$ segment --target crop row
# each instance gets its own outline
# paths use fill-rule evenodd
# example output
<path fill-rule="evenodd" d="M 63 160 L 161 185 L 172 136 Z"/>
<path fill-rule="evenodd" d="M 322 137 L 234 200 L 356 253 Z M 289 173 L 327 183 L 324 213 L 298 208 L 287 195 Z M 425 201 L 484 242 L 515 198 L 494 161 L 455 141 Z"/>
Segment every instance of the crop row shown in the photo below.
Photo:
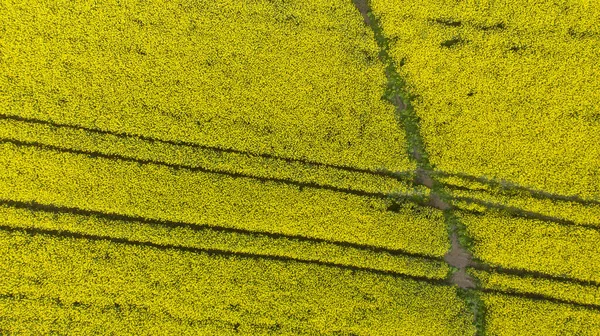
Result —
<path fill-rule="evenodd" d="M 551 219 L 558 222 L 564 223 L 568 223 L 573 226 L 580 226 L 600 229 L 600 204 L 591 204 L 587 205 L 571 201 L 560 201 L 549 199 L 540 199 L 533 197 L 513 196 L 509 196 L 499 193 L 483 191 L 454 190 L 449 193 L 456 200 L 457 206 L 465 208 L 478 208 L 480 209 L 492 207 L 501 208 L 511 211 L 517 215 L 522 214 L 530 214 L 530 216 L 537 216 L 541 219 Z"/>
<path fill-rule="evenodd" d="M 373 0 L 373 6 L 387 36 L 391 40 L 390 53 L 398 66 L 399 73 L 407 82 L 406 90 L 414 96 L 413 103 L 431 162 L 438 170 L 506 180 L 528 187 L 564 195 L 578 195 L 587 199 L 600 198 L 600 148 L 595 144 L 600 143 L 599 107 L 594 102 L 600 100 L 600 74 L 596 65 L 600 55 L 600 39 L 570 37 L 560 32 L 520 29 L 520 19 L 529 15 L 520 6 L 503 3 L 480 8 L 481 21 L 492 20 L 486 24 L 498 23 L 496 15 L 501 7 L 522 11 L 519 15 L 501 17 L 505 27 L 496 29 L 480 29 L 473 25 L 459 24 L 460 19 L 453 16 L 458 10 L 434 1 L 423 1 L 416 5 L 403 0 Z M 592 22 L 598 11 L 566 11 L 562 20 Z M 546 6 L 559 6 L 552 2 L 544 2 Z M 413 15 L 412 19 L 405 19 L 405 15 Z"/>
<path fill-rule="evenodd" d="M 451 196 L 475 201 L 480 204 L 490 203 L 524 212 L 533 213 L 565 222 L 586 226 L 600 226 L 600 201 L 583 199 L 575 196 L 553 194 L 538 190 L 534 190 L 505 182 L 497 182 L 469 176 L 442 175 L 437 177 L 447 188 Z M 458 206 L 465 206 L 467 202 L 458 202 Z"/>
<path fill-rule="evenodd" d="M 2 56 L 0 113 L 171 140 L 181 140 L 200 144 L 372 169 L 383 167 L 397 171 L 414 169 L 408 158 L 404 134 L 397 128 L 393 105 L 381 100 L 386 82 L 382 63 L 376 62 L 378 49 L 371 32 L 362 23 L 360 15 L 349 1 L 319 0 L 286 2 L 262 0 L 246 4 L 231 0 L 201 3 L 184 1 L 127 1 L 80 5 L 67 1 L 42 2 L 31 0 L 19 0 L 4 4 L 0 11 L 0 24 L 4 37 L 0 52 Z"/>
<path fill-rule="evenodd" d="M 600 289 L 597 284 L 586 284 L 582 282 L 568 281 L 569 280 L 560 281 L 560 280 L 510 274 L 503 274 L 500 272 L 479 270 L 473 269 L 468 272 L 480 281 L 481 288 L 518 293 L 532 294 L 567 301 L 576 304 L 588 305 L 596 307 L 600 312 Z"/>
<path fill-rule="evenodd" d="M 586 205 L 595 205 L 600 204 L 600 199 L 589 199 L 583 198 L 577 195 L 565 195 L 527 187 L 515 183 L 510 181 L 493 179 L 482 176 L 477 176 L 460 173 L 449 173 L 442 171 L 435 171 L 436 178 L 445 186 L 453 190 L 461 190 L 486 191 L 492 194 L 515 197 L 523 197 L 540 200 L 544 200 L 548 199 L 560 202 L 571 202 Z"/>
<path fill-rule="evenodd" d="M 54 209 L 41 210 L 3 205 L 0 209 L 0 223 L 11 228 L 48 231 L 66 234 L 71 233 L 141 242 L 148 242 L 165 246 L 192 248 L 203 250 L 211 250 L 235 253 L 255 254 L 257 259 L 271 257 L 304 260 L 308 262 L 324 263 L 384 271 L 418 277 L 444 279 L 449 271 L 449 267 L 441 259 L 405 253 L 395 250 L 378 249 L 365 245 L 315 239 L 301 236 L 270 235 L 262 233 L 224 228 L 186 224 L 177 225 L 172 223 L 144 221 L 134 218 L 129 220 L 109 218 L 100 214 L 90 213 L 86 215 Z"/>
<path fill-rule="evenodd" d="M 590 336 L 597 335 L 597 331 L 600 330 L 600 311 L 568 305 L 490 293 L 486 293 L 481 296 L 486 307 L 486 335 L 512 336 L 527 335 L 573 335 Z"/>
<path fill-rule="evenodd" d="M 0 163 L 4 168 L 0 173 L 0 199 L 39 203 L 148 218 L 154 220 L 166 220 L 296 235 L 366 244 L 383 247 L 403 249 L 412 252 L 441 256 L 448 250 L 449 244 L 442 214 L 434 209 L 420 207 L 411 203 L 395 203 L 387 199 L 360 196 L 313 188 L 300 188 L 296 186 L 209 173 L 175 170 L 163 166 L 105 159 L 5 143 L 0 145 L 3 154 L 0 158 Z"/>
<path fill-rule="evenodd" d="M 235 257 L 223 257 L 97 241 L 0 232 L 0 250 L 2 257 L 0 277 L 0 292 L 5 296 L 22 297 L 34 299 L 53 298 L 68 306 L 119 307 L 147 307 L 148 314 L 158 314 L 148 320 L 147 324 L 157 323 L 152 319 L 167 315 L 185 321 L 191 320 L 210 324 L 213 320 L 229 322 L 241 332 L 252 333 L 258 324 L 263 329 L 274 328 L 289 334 L 296 330 L 314 333 L 344 333 L 367 334 L 405 333 L 424 335 L 466 335 L 473 329 L 465 315 L 466 307 L 457 296 L 454 287 L 439 286 L 392 277 L 312 265 L 285 263 L 265 260 L 261 261 Z M 13 328 L 29 315 L 27 311 L 18 310 L 12 313 L 14 320 L 3 319 L 0 328 Z M 43 312 L 41 320 L 47 323 L 51 310 Z M 98 313 L 102 319 L 110 319 L 112 314 Z M 130 328 L 144 327 L 143 323 L 139 326 L 134 324 Z M 64 316 L 58 326 L 64 325 Z"/>
<path fill-rule="evenodd" d="M 467 228 L 467 232 L 474 242 L 473 250 L 474 257 L 487 264 L 519 269 L 537 271 L 558 276 L 564 276 L 577 279 L 600 282 L 600 231 L 573 226 L 564 226 L 553 223 L 533 219 L 515 218 L 501 211 L 489 210 L 483 215 L 460 212 L 460 218 Z"/>
<path fill-rule="evenodd" d="M 254 176 L 258 179 L 273 179 L 288 180 L 308 184 L 313 184 L 378 193 L 408 192 L 413 190 L 410 186 L 410 174 L 398 173 L 396 179 L 393 172 L 364 171 L 347 167 L 313 164 L 279 158 L 275 158 L 230 151 L 157 141 L 151 139 L 121 135 L 37 122 L 35 120 L 25 121 L 8 118 L 0 119 L 0 139 L 11 139 L 17 142 L 27 142 L 71 150 L 130 158 L 141 161 L 148 161 L 186 168 L 250 176 Z"/>

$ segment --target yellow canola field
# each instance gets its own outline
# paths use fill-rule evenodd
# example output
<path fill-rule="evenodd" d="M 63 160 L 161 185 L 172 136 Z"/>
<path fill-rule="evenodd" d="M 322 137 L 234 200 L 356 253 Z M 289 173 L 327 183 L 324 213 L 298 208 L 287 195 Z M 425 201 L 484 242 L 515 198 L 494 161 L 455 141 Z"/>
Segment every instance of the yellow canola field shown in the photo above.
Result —
<path fill-rule="evenodd" d="M 233 232 L 225 230 L 211 230 L 211 226 L 193 227 L 189 225 L 174 226 L 159 222 L 148 223 L 107 218 L 101 218 L 95 215 L 81 215 L 65 212 L 54 212 L 2 205 L 0 209 L 0 223 L 5 226 L 28 229 L 54 230 L 142 242 L 202 249 L 210 249 L 238 253 L 251 253 L 264 256 L 286 257 L 310 261 L 315 261 L 367 268 L 429 278 L 444 279 L 449 273 L 449 266 L 441 260 L 432 260 L 395 253 L 345 245 L 341 243 L 293 239 L 293 237 L 267 236 L 251 232 Z"/>
<path fill-rule="evenodd" d="M 180 221 L 185 223 L 213 225 L 304 236 L 403 249 L 413 252 L 441 256 L 450 248 L 442 212 L 410 203 L 394 204 L 390 199 L 359 196 L 315 188 L 300 188 L 296 186 L 247 178 L 238 178 L 216 174 L 171 169 L 163 166 L 89 157 L 85 155 L 66 153 L 5 143 L 0 145 L 0 166 L 5 167 L 0 172 L 0 199 L 47 204 L 141 217 L 156 220 Z"/>
<path fill-rule="evenodd" d="M 567 305 L 541 301 L 535 301 L 527 299 L 494 294 L 481 294 L 486 307 L 486 335 L 495 336 L 519 336 L 523 335 L 540 336 L 562 336 L 567 335 L 590 336 L 597 336 L 600 329 L 600 311 Z"/>
<path fill-rule="evenodd" d="M 0 8 L 0 27 L 3 37 L 0 47 L 0 113 L 172 140 L 183 140 L 201 144 L 374 169 L 382 167 L 394 170 L 410 170 L 415 167 L 408 159 L 404 134 L 397 126 L 393 106 L 381 100 L 386 82 L 384 68 L 377 60 L 378 48 L 373 36 L 350 1 L 324 0 L 294 1 L 193 1 L 135 0 L 94 2 L 61 0 L 57 1 L 17 0 L 3 2 Z"/>
<path fill-rule="evenodd" d="M 463 197 L 487 203 L 490 203 L 504 207 L 515 208 L 511 211 L 519 212 L 523 211 L 538 215 L 547 216 L 560 220 L 570 221 L 575 225 L 592 226 L 600 228 L 600 204 L 591 204 L 587 205 L 576 202 L 564 201 L 560 201 L 549 199 L 540 199 L 529 196 L 510 196 L 495 192 L 473 191 L 456 190 L 449 193 L 453 197 Z M 467 203 L 471 202 L 466 199 Z"/>
<path fill-rule="evenodd" d="M 17 334 L 78 334 L 82 335 L 101 334 L 151 335 L 162 334 L 196 335 L 200 332 L 207 334 L 234 335 L 233 324 L 217 320 L 213 320 L 211 325 L 202 322 L 192 323 L 182 323 L 181 320 L 160 312 L 149 313 L 141 309 L 124 309 L 113 306 L 97 306 L 83 307 L 76 305 L 66 305 L 51 299 L 6 298 L 0 297 L 0 310 L 4 319 L 0 323 L 0 330 Z"/>
<path fill-rule="evenodd" d="M 554 298 L 581 304 L 595 305 L 600 307 L 600 288 L 593 284 L 586 284 L 564 281 L 551 280 L 547 279 L 523 276 L 519 276 L 471 269 L 469 273 L 477 278 L 480 282 L 482 288 L 506 291 L 518 293 L 530 293 L 543 295 Z"/>
<path fill-rule="evenodd" d="M 464 25 L 472 26 L 481 29 L 495 30 L 502 29 L 499 25 L 525 31 L 544 33 L 550 31 L 567 34 L 571 31 L 585 36 L 596 37 L 600 34 L 600 27 L 596 24 L 600 18 L 600 8 L 591 0 L 565 0 L 561 1 L 545 0 L 521 0 L 510 2 L 501 2 L 489 0 L 474 1 L 432 0 L 413 2 L 401 0 L 371 0 L 372 6 L 376 12 L 387 15 L 386 20 L 397 25 L 399 20 L 412 19 L 439 19 L 449 22 L 460 22 Z"/>
<path fill-rule="evenodd" d="M 600 200 L 600 113 L 600 108 L 596 102 L 600 100 L 600 71 L 596 63 L 600 56 L 600 38 L 597 34 L 600 6 L 587 2 L 525 1 L 513 2 L 467 1 L 457 5 L 456 1 L 438 1 L 372 0 L 375 15 L 380 17 L 384 33 L 391 39 L 390 53 L 398 65 L 398 71 L 407 83 L 407 90 L 415 96 L 413 106 L 421 121 L 420 126 L 431 161 L 439 170 L 510 181 L 520 185 L 563 195 L 579 195 L 584 198 Z M 553 30 L 553 21 L 561 22 L 561 26 Z M 529 12 L 535 5 L 541 8 Z"/>
<path fill-rule="evenodd" d="M 516 186 L 504 186 L 476 181 L 470 181 L 454 176 L 440 176 L 439 181 L 446 184 L 447 189 L 452 197 L 467 198 L 481 202 L 490 203 L 505 207 L 511 207 L 515 211 L 525 211 L 533 214 L 547 216 L 557 219 L 570 221 L 576 224 L 586 226 L 600 226 L 600 202 L 592 202 L 580 199 L 570 199 L 565 195 L 554 195 L 535 190 L 529 190 Z M 464 208 L 483 208 L 480 206 L 472 206 L 477 203 L 466 200 L 455 203 Z M 472 190 L 463 190 L 467 188 Z"/>
<path fill-rule="evenodd" d="M 468 234 L 474 241 L 473 253 L 474 257 L 490 265 L 498 265 L 503 267 L 537 271 L 558 276 L 564 276 L 582 280 L 600 282 L 600 231 L 572 226 L 563 226 L 553 223 L 536 220 L 512 217 L 497 211 L 490 211 L 482 215 L 478 215 L 467 213 L 461 213 L 460 217 L 467 229 Z"/>
<path fill-rule="evenodd" d="M 66 149 L 119 156 L 141 160 L 148 160 L 161 163 L 228 173 L 236 173 L 263 178 L 274 178 L 306 183 L 311 183 L 374 193 L 402 193 L 413 192 L 417 189 L 426 193 L 425 187 L 415 188 L 410 183 L 411 172 L 398 172 L 397 178 L 380 174 L 376 171 L 370 173 L 348 169 L 336 168 L 337 166 L 316 165 L 276 158 L 262 157 L 258 155 L 246 154 L 193 146 L 189 144 L 177 144 L 154 141 L 144 138 L 94 132 L 84 130 L 9 119 L 4 119 L 0 118 L 0 141 L 6 139 L 15 141 L 48 145 Z"/>
<path fill-rule="evenodd" d="M 457 296 L 454 287 L 434 285 L 361 272 L 354 272 L 313 265 L 214 256 L 97 241 L 0 232 L 0 298 L 0 308 L 11 310 L 0 314 L 12 317 L 0 320 L 0 330 L 16 331 L 29 326 L 40 333 L 63 333 L 73 328 L 89 330 L 103 326 L 120 334 L 126 331 L 137 334 L 157 330 L 164 320 L 178 319 L 183 333 L 195 324 L 207 329 L 218 325 L 219 334 L 236 331 L 244 334 L 347 334 L 364 335 L 405 333 L 415 335 L 465 335 L 475 333 L 466 314 L 467 307 Z M 31 323 L 31 308 L 38 311 L 37 323 Z M 16 304 L 7 306 L 5 297 L 15 296 Z M 62 307 L 47 307 L 59 299 Z M 130 318 L 128 326 L 118 322 L 124 318 Z M 82 307 L 92 306 L 87 316 Z M 172 322 L 166 327 L 176 330 Z M 90 320 L 89 313 L 99 316 Z M 40 300 L 38 305 L 28 300 Z M 114 309 L 122 311 L 115 315 Z"/>

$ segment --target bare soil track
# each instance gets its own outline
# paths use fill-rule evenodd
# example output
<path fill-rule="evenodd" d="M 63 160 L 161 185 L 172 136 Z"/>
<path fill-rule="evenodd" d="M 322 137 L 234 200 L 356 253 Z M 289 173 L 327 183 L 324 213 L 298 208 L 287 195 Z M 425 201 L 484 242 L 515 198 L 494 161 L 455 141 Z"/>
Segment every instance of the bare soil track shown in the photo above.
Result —
<path fill-rule="evenodd" d="M 459 242 L 458 235 L 456 232 L 456 228 L 452 228 L 451 243 L 451 248 L 443 259 L 450 265 L 458 269 L 450 279 L 452 283 L 464 289 L 469 288 L 475 288 L 475 281 L 466 272 L 466 268 L 470 263 L 472 258 L 470 254 Z M 431 177 L 432 172 L 419 166 L 416 170 L 414 183 L 417 185 L 422 185 L 432 189 L 428 205 L 443 211 L 451 211 L 451 205 L 444 201 L 440 195 L 434 191 L 435 180 Z M 372 28 L 374 24 L 368 15 L 370 8 L 368 0 L 352 0 L 355 6 L 363 17 L 365 24 Z M 413 146 L 410 150 L 414 159 L 418 162 L 422 161 L 424 149 L 419 146 Z M 400 97 L 396 95 L 393 100 L 394 104 L 398 110 L 402 111 L 406 109 L 407 105 Z"/>
<path fill-rule="evenodd" d="M 451 247 L 443 259 L 457 270 L 448 281 L 454 285 L 464 290 L 470 291 L 477 288 L 475 280 L 465 271 L 471 262 L 472 256 L 468 250 L 461 245 L 459 238 L 459 229 L 452 215 L 453 207 L 444 199 L 449 199 L 444 191 L 443 185 L 436 181 L 434 177 L 434 172 L 428 161 L 428 157 L 423 144 L 422 137 L 418 129 L 418 122 L 414 124 L 402 125 L 408 137 L 412 139 L 409 150 L 417 164 L 417 168 L 415 172 L 414 184 L 425 186 L 431 190 L 429 201 L 427 205 L 438 209 L 444 212 L 449 229 L 451 242 Z M 375 32 L 376 38 L 381 49 L 380 54 L 381 60 L 390 59 L 385 48 L 385 39 L 376 20 L 371 20 L 369 0 L 353 0 L 354 4 L 363 17 L 365 24 Z M 410 118 L 412 113 L 408 103 L 403 100 L 399 92 L 396 92 L 390 101 L 396 106 L 397 115 Z M 468 302 L 474 315 L 474 322 L 478 327 L 477 335 L 483 334 L 483 311 L 480 303 L 474 302 Z M 398 75 L 392 62 L 386 71 L 389 80 L 393 77 Z"/>

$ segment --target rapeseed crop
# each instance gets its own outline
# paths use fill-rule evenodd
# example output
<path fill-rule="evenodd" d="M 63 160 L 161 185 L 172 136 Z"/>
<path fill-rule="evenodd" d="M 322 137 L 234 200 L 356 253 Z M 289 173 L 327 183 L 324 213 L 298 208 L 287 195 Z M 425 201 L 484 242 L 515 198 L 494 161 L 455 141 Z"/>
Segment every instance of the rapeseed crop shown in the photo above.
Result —
<path fill-rule="evenodd" d="M 79 327 L 84 322 L 75 320 L 79 314 L 67 315 L 68 310 L 80 310 L 72 307 L 90 307 L 93 313 L 104 308 L 109 312 L 101 317 L 109 322 L 116 307 L 125 313 L 117 318 L 131 317 L 130 325 L 124 330 L 143 330 L 144 326 L 156 327 L 160 320 L 178 319 L 184 325 L 220 326 L 225 332 L 236 331 L 246 334 L 267 333 L 299 334 L 338 333 L 370 334 L 403 333 L 425 335 L 466 335 L 473 331 L 463 313 L 466 309 L 453 288 L 386 276 L 319 266 L 193 253 L 97 240 L 74 239 L 1 231 L 0 236 L 1 266 L 0 279 L 0 292 L 3 298 L 12 297 L 18 309 L 10 313 L 12 318 L 0 320 L 0 329 L 16 330 L 31 315 L 26 310 L 31 299 L 39 301 L 41 314 L 37 330 L 64 331 L 69 322 Z M 59 300 L 61 307 L 43 308 L 44 304 Z M 58 318 L 58 323 L 50 324 L 52 318 Z M 146 315 L 149 321 L 139 322 Z M 117 322 L 112 328 L 123 326 Z"/>
<path fill-rule="evenodd" d="M 520 276 L 508 274 L 502 274 L 498 272 L 478 270 L 469 270 L 470 274 L 474 275 L 481 283 L 481 288 L 519 293 L 523 293 L 543 295 L 550 298 L 560 299 L 577 304 L 600 306 L 600 289 L 597 284 L 564 280 L 537 278 L 534 276 Z"/>
<path fill-rule="evenodd" d="M 147 312 L 144 307 L 124 305 L 92 306 L 79 303 L 65 304 L 58 299 L 42 297 L 38 298 L 29 298 L 17 296 L 0 296 L 0 311 L 3 317 L 0 321 L 0 329 L 3 333 L 12 334 L 78 334 L 82 335 L 101 334 L 155 335 L 160 334 L 195 335 L 201 332 L 207 334 L 234 335 L 233 324 L 215 319 L 207 323 L 200 321 L 193 321 L 179 319 L 162 312 Z"/>
<path fill-rule="evenodd" d="M 374 169 L 381 167 L 402 171 L 414 169 L 407 156 L 404 134 L 397 128 L 392 105 L 381 100 L 386 82 L 383 65 L 377 61 L 377 44 L 351 3 L 331 0 L 242 2 L 236 1 L 113 1 L 98 3 L 89 2 L 20 0 L 3 3 L 0 14 L 0 26 L 3 32 L 0 69 L 0 113 L 171 140 L 187 141 L 201 144 Z"/>
<path fill-rule="evenodd" d="M 0 172 L 0 198 L 25 202 L 34 201 L 40 203 L 109 213 L 194 224 L 203 224 L 277 233 L 302 235 L 311 237 L 352 242 L 442 256 L 450 248 L 442 213 L 432 208 L 424 208 L 410 202 L 393 202 L 387 198 L 367 197 L 316 188 L 300 188 L 293 185 L 193 171 L 179 171 L 163 166 L 105 159 L 6 143 L 0 145 L 3 154 L 0 158 L 0 164 L 6 168 Z"/>
<path fill-rule="evenodd" d="M 376 34 L 362 23 L 353 3 L 330 0 L 186 1 L 137 0 L 90 2 L 16 0 L 0 4 L 0 326 L 1 333 L 229 334 L 468 335 L 584 335 L 600 329 L 599 259 L 600 141 L 598 68 L 595 61 L 600 58 L 600 10 L 588 2 L 524 1 L 520 3 L 371 0 L 375 14 L 365 15 Z M 472 252 L 473 262 L 450 241 L 449 233 Z M 459 288 L 461 272 L 475 288 Z"/>
<path fill-rule="evenodd" d="M 508 207 L 517 212 L 526 212 L 537 215 L 570 222 L 576 225 L 591 227 L 600 227 L 600 202 L 594 202 L 562 195 L 557 195 L 515 186 L 490 185 L 477 181 L 469 181 L 453 176 L 439 178 L 449 190 L 452 197 L 461 201 L 456 203 L 463 207 L 473 207 L 468 203 L 493 204 L 502 207 Z"/>
<path fill-rule="evenodd" d="M 0 333 L 30 333 L 201 334 L 361 334 L 410 333 L 422 335 L 472 335 L 466 304 L 445 280 L 451 268 L 442 258 L 450 246 L 442 212 L 423 206 L 431 194 L 426 187 L 413 185 L 415 164 L 410 162 L 404 133 L 398 128 L 393 106 L 382 99 L 386 84 L 384 65 L 377 61 L 378 48 L 371 31 L 361 23 L 360 16 L 350 2 L 310 0 L 301 2 L 275 1 L 124 1 L 86 2 L 17 0 L 0 4 L 0 277 Z"/>
<path fill-rule="evenodd" d="M 262 156 L 253 153 L 233 152 L 217 148 L 196 147 L 191 144 L 180 144 L 156 141 L 145 137 L 134 137 L 63 126 L 48 125 L 38 122 L 17 120 L 8 118 L 2 119 L 0 115 L 0 141 L 7 140 L 53 146 L 67 150 L 82 151 L 129 158 L 141 161 L 149 161 L 191 169 L 201 169 L 232 174 L 243 174 L 265 179 L 283 179 L 301 183 L 310 183 L 340 188 L 348 188 L 373 193 L 413 192 L 418 188 L 423 193 L 426 189 L 412 186 L 410 180 L 411 172 L 403 172 L 383 174 L 377 171 L 363 171 L 354 167 L 311 164 L 303 161 L 291 161 L 285 158 Z"/>
<path fill-rule="evenodd" d="M 597 331 L 600 330 L 600 311 L 575 306 L 508 296 L 495 294 L 483 294 L 482 297 L 486 305 L 486 334 L 502 336 L 533 335 L 579 335 L 590 336 L 597 335 Z"/>
<path fill-rule="evenodd" d="M 468 203 L 469 200 L 481 204 L 494 204 L 501 207 L 508 207 L 519 213 L 525 212 L 548 217 L 558 220 L 571 222 L 574 226 L 578 225 L 590 227 L 596 227 L 600 229 L 600 204 L 583 204 L 579 202 L 571 201 L 561 201 L 548 198 L 544 199 L 528 196 L 511 196 L 493 192 L 457 190 L 450 192 L 452 196 L 464 200 Z"/>
<path fill-rule="evenodd" d="M 600 199 L 600 146 L 599 107 L 594 102 L 599 100 L 600 85 L 597 61 L 600 57 L 600 40 L 597 35 L 598 6 L 586 2 L 520 1 L 515 3 L 424 1 L 417 3 L 401 0 L 372 0 L 373 7 L 383 26 L 384 31 L 391 40 L 390 53 L 399 66 L 398 70 L 407 83 L 406 88 L 415 98 L 411 103 L 421 121 L 420 128 L 431 162 L 439 170 L 510 181 L 528 187 L 564 195 L 578 195 L 586 199 Z"/>
<path fill-rule="evenodd" d="M 474 257 L 488 264 L 520 269 L 537 271 L 558 276 L 564 276 L 577 279 L 600 282 L 600 234 L 598 230 L 573 226 L 565 226 L 554 223 L 522 218 L 514 218 L 500 211 L 489 211 L 482 216 L 463 212 L 460 216 L 466 227 L 469 235 L 474 240 L 473 253 Z"/>
<path fill-rule="evenodd" d="M 202 226 L 187 224 L 177 225 L 171 222 L 145 221 L 134 218 L 130 220 L 102 217 L 98 214 L 80 214 L 48 208 L 32 210 L 23 205 L 2 205 L 0 209 L 0 223 L 9 227 L 33 230 L 39 229 L 97 236 L 102 236 L 157 244 L 209 250 L 218 250 L 236 253 L 251 253 L 266 257 L 279 257 L 360 267 L 434 279 L 444 279 L 450 271 L 449 266 L 439 258 L 426 255 L 420 256 L 391 249 L 382 249 L 362 244 L 352 244 L 342 241 L 331 241 L 295 235 L 269 235 L 263 232 L 235 230 L 207 225 Z"/>

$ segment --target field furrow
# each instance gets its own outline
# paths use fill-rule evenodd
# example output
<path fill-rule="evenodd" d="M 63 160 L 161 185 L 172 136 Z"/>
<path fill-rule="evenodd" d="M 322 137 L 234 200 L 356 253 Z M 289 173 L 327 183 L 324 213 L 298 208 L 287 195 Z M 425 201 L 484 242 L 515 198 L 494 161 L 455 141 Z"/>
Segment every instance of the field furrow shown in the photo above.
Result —
<path fill-rule="evenodd" d="M 206 255 L 173 250 L 165 251 L 150 247 L 134 246 L 100 241 L 0 232 L 0 246 L 2 258 L 0 277 L 0 293 L 33 297 L 53 297 L 68 305 L 79 302 L 94 306 L 134 305 L 148 307 L 149 313 L 168 314 L 182 320 L 198 320 L 217 319 L 237 324 L 240 332 L 252 333 L 257 323 L 273 328 L 309 330 L 318 333 L 366 333 L 407 332 L 426 335 L 464 335 L 469 323 L 461 313 L 466 309 L 451 286 L 430 285 L 425 283 L 356 271 L 335 269 L 316 265 L 293 264 L 267 260 L 257 261 L 244 258 Z M 16 319 L 26 317 L 28 312 L 16 312 Z M 69 283 L 69 291 L 64 291 L 63 283 Z"/>
<path fill-rule="evenodd" d="M 421 207 L 410 202 L 397 203 L 389 199 L 353 195 L 315 188 L 301 188 L 296 186 L 200 172 L 183 171 L 155 165 L 143 165 L 133 162 L 122 162 L 118 164 L 111 160 L 76 154 L 64 153 L 6 143 L 1 145 L 3 153 L 0 163 L 5 168 L 0 174 L 0 199 L 25 202 L 34 201 L 38 203 L 147 218 L 153 220 L 179 221 L 195 224 L 204 224 L 352 242 L 442 256 L 449 245 L 442 214 L 434 209 Z"/>
<path fill-rule="evenodd" d="M 421 121 L 420 128 L 432 163 L 441 171 L 510 181 L 526 187 L 558 194 L 600 200 L 600 146 L 600 122 L 598 105 L 600 88 L 599 71 L 595 61 L 600 57 L 600 39 L 578 36 L 568 31 L 581 31 L 583 22 L 590 29 L 598 14 L 596 6 L 574 2 L 564 7 L 552 1 L 522 1 L 517 4 L 465 3 L 455 6 L 446 6 L 447 1 L 423 1 L 417 4 L 402 0 L 372 0 L 373 7 L 382 24 L 387 37 L 391 39 L 390 51 L 406 84 L 406 90 L 414 97 L 412 104 Z M 530 27 L 525 22 L 555 22 L 561 25 L 556 31 Z M 553 8 L 547 12 L 524 10 L 538 5 Z M 466 24 L 475 14 L 479 14 L 476 24 Z M 497 29 L 479 29 L 481 25 L 491 26 L 500 25 Z"/>
<path fill-rule="evenodd" d="M 395 172 L 380 170 L 369 170 L 344 166 L 339 166 L 309 161 L 248 152 L 237 151 L 214 147 L 200 146 L 189 143 L 167 142 L 152 138 L 100 131 L 93 129 L 48 123 L 39 120 L 7 117 L 0 117 L 0 138 L 16 142 L 49 147 L 60 150 L 87 153 L 94 155 L 146 162 L 184 169 L 245 176 L 268 180 L 293 181 L 299 183 L 328 186 L 332 188 L 362 190 L 372 193 L 408 192 L 413 190 L 411 178 L 412 172 Z"/>
<path fill-rule="evenodd" d="M 425 279 L 445 279 L 450 268 L 438 257 L 367 245 L 299 236 L 267 233 L 207 225 L 144 220 L 140 218 L 128 218 L 124 216 L 120 219 L 112 218 L 108 215 L 72 209 L 68 211 L 48 206 L 36 208 L 21 204 L 0 206 L 0 226 L 6 230 L 16 230 L 23 229 L 29 232 L 41 232 L 61 236 L 77 235 L 92 238 L 103 237 L 140 244 L 151 244 L 175 249 L 219 252 L 225 254 L 254 256 L 258 258 L 297 261 L 309 263 L 324 264 L 339 267 L 356 268 Z"/>
<path fill-rule="evenodd" d="M 508 274 L 473 269 L 468 271 L 481 282 L 481 288 L 514 293 L 517 294 L 531 294 L 546 297 L 550 300 L 553 299 L 562 300 L 575 304 L 586 305 L 594 308 L 600 311 L 600 283 L 596 282 L 590 282 L 562 279 L 557 278 L 553 279 L 543 278 L 532 276 Z"/>
<path fill-rule="evenodd" d="M 100 1 L 0 0 L 0 334 L 235 335 L 314 335 L 551 336 L 600 335 L 600 33 L 600 6 L 587 0 L 515 0 L 511 1 L 401 0 L 110 0 Z"/>
<path fill-rule="evenodd" d="M 510 217 L 508 214 L 496 211 L 490 211 L 481 216 L 462 212 L 461 217 L 473 242 L 472 252 L 475 258 L 487 264 L 510 268 L 535 271 L 587 281 L 600 282 L 600 231 L 584 228 L 563 226 L 553 223 L 536 220 Z"/>
<path fill-rule="evenodd" d="M 198 144 L 369 169 L 387 168 L 396 172 L 414 169 L 408 158 L 404 135 L 397 127 L 392 105 L 381 100 L 385 84 L 383 65 L 377 61 L 377 46 L 371 34 L 350 2 L 316 0 L 288 3 L 264 0 L 246 3 L 229 0 L 216 2 L 150 1 L 109 2 L 93 5 L 59 1 L 18 0 L 5 4 L 0 23 L 3 33 L 0 85 L 0 110 L 4 114 L 173 141 L 184 141 Z"/>

